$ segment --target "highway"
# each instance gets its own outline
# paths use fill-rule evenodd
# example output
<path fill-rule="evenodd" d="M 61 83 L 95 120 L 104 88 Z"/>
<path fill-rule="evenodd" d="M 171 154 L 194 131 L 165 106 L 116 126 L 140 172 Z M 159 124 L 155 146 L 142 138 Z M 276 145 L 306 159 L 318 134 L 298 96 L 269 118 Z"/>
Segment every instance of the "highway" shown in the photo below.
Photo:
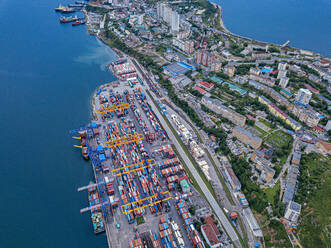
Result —
<path fill-rule="evenodd" d="M 205 196 L 210 205 L 221 222 L 223 227 L 228 234 L 230 239 L 234 242 L 237 247 L 242 247 L 239 241 L 238 235 L 236 233 L 233 227 L 214 198 L 204 182 L 193 165 L 180 144 L 179 143 L 168 125 L 156 106 L 153 101 L 149 101 L 152 107 L 164 128 L 167 132 L 169 137 L 173 143 L 176 147 L 180 155 L 183 159 L 195 179 L 199 185 Z M 138 70 L 139 74 L 144 73 L 138 64 L 139 63 L 134 63 Z M 141 75 L 142 79 L 148 80 L 148 77 Z M 153 98 L 156 98 L 152 92 L 150 92 Z M 145 85 L 150 85 L 147 81 Z M 145 93 L 147 94 L 144 88 Z"/>

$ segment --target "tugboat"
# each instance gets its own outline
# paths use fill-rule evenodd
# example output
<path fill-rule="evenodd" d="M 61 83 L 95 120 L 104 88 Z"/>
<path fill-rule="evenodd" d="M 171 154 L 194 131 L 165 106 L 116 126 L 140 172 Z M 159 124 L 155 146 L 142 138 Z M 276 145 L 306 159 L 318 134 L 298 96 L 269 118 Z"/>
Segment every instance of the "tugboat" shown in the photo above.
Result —
<path fill-rule="evenodd" d="M 71 24 L 73 25 L 71 26 L 76 26 L 85 24 L 86 22 L 86 20 L 77 20 Z"/>
<path fill-rule="evenodd" d="M 77 16 L 73 17 L 72 16 L 68 17 L 61 17 L 59 20 L 60 23 L 66 23 L 73 22 L 78 20 L 78 17 Z"/>

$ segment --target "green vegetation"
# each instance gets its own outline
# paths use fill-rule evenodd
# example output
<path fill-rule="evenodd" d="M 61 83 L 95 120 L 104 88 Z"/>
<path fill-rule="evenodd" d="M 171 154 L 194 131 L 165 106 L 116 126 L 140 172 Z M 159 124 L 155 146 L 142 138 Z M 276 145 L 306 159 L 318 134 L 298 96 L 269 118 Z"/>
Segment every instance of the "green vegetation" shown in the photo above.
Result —
<path fill-rule="evenodd" d="M 266 224 L 268 225 L 267 232 L 264 237 L 265 243 L 265 247 L 275 247 L 279 248 L 283 247 L 286 248 L 291 247 L 291 244 L 286 232 L 285 229 L 281 223 L 276 220 L 272 219 L 272 220 L 268 222 L 267 220 Z"/>
<path fill-rule="evenodd" d="M 269 52 L 272 53 L 280 53 L 280 50 L 274 46 L 270 46 L 268 49 Z"/>
<path fill-rule="evenodd" d="M 145 223 L 144 217 L 143 216 L 140 216 L 136 217 L 136 219 L 137 225 L 141 225 L 141 224 Z"/>
<path fill-rule="evenodd" d="M 109 9 L 107 9 L 100 7 L 88 5 L 85 7 L 87 12 L 91 12 L 99 14 L 107 14 L 109 11 Z"/>
<path fill-rule="evenodd" d="M 236 69 L 235 74 L 238 75 L 244 75 L 248 74 L 249 71 L 251 67 L 255 67 L 255 64 L 243 64 L 236 67 Z"/>
<path fill-rule="evenodd" d="M 220 172 L 219 169 L 216 164 L 214 160 L 208 150 L 209 149 L 204 149 L 215 170 L 222 185 L 224 190 L 225 190 L 227 197 L 229 200 L 231 204 L 231 205 L 235 205 L 234 201 L 233 200 L 230 192 L 227 185 L 226 184 L 223 177 Z"/>
<path fill-rule="evenodd" d="M 331 221 L 331 213 L 330 209 L 331 203 L 331 162 L 329 158 L 326 158 L 321 155 L 314 153 L 309 154 L 304 154 L 301 159 L 300 170 L 299 186 L 296 194 L 295 201 L 301 204 L 308 203 L 302 210 L 301 216 L 299 220 L 300 223 L 298 227 L 298 234 L 302 244 L 307 248 L 322 247 L 331 247 L 330 236 L 331 229 L 330 225 Z"/>
<path fill-rule="evenodd" d="M 264 211 L 267 206 L 267 198 L 265 192 L 262 191 L 259 186 L 252 182 L 250 178 L 252 174 L 250 171 L 251 168 L 248 162 L 242 158 L 240 158 L 232 156 L 231 161 L 232 167 L 235 173 L 240 181 L 242 186 L 242 190 L 246 197 L 249 204 L 252 209 L 260 213 Z"/>
<path fill-rule="evenodd" d="M 290 135 L 280 130 L 278 130 L 267 137 L 266 141 L 272 145 L 279 148 L 286 147 L 287 150 L 288 148 L 288 144 L 292 143 L 293 139 L 294 138 Z"/>
<path fill-rule="evenodd" d="M 194 89 L 190 89 L 189 92 L 193 95 L 199 98 L 202 98 L 203 96 L 200 92 Z"/>
<path fill-rule="evenodd" d="M 265 142 L 267 142 L 272 145 L 273 150 L 274 148 L 275 154 L 274 152 L 274 157 L 279 159 L 280 161 L 279 163 L 275 165 L 274 170 L 275 168 L 275 173 L 274 178 L 276 178 L 279 174 L 289 155 L 292 149 L 293 137 L 290 135 L 280 130 L 279 130 L 269 135 L 265 140 Z"/>
<path fill-rule="evenodd" d="M 233 42 L 232 41 L 229 48 L 229 52 L 235 56 L 240 57 L 244 57 L 244 55 L 240 53 L 244 50 L 244 47 L 242 47 L 237 44 Z"/>
<path fill-rule="evenodd" d="M 273 203 L 275 198 L 279 198 L 279 194 L 276 193 L 279 193 L 280 188 L 280 184 L 278 181 L 277 183 L 273 188 L 269 188 L 263 191 L 266 193 L 266 196 L 269 203 Z"/>

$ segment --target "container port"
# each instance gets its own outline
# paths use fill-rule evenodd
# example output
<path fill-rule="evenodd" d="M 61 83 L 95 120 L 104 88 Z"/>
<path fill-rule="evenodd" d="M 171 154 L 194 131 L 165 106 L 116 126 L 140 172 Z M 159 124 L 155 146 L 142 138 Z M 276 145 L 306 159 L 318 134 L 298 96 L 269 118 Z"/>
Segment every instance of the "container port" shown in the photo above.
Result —
<path fill-rule="evenodd" d="M 159 120 L 143 87 L 144 83 L 140 78 L 132 62 L 122 58 L 114 62 L 109 66 L 118 77 L 118 81 L 103 85 L 95 93 L 92 100 L 93 110 L 93 119 L 90 124 L 71 131 L 75 135 L 73 138 L 80 140 L 80 145 L 73 145 L 81 149 L 84 159 L 89 158 L 93 170 L 95 183 L 79 188 L 78 191 L 88 190 L 89 200 L 89 206 L 81 209 L 81 213 L 90 212 L 95 233 L 106 231 L 109 247 L 206 247 L 201 234 L 194 224 L 198 217 L 193 218 L 189 210 L 194 204 L 191 199 L 198 199 L 205 209 L 208 205 L 193 187 L 184 167 L 174 151 L 167 133 Z"/>

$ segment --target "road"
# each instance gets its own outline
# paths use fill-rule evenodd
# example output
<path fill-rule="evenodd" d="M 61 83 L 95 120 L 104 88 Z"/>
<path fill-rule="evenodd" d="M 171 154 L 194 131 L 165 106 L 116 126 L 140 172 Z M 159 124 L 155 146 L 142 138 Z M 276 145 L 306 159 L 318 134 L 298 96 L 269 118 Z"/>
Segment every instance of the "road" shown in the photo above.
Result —
<path fill-rule="evenodd" d="M 170 139 L 176 147 L 180 155 L 183 159 L 195 179 L 199 185 L 205 196 L 210 205 L 221 222 L 223 227 L 228 234 L 230 239 L 235 243 L 237 247 L 241 247 L 238 236 L 227 218 L 207 187 L 195 168 L 186 154 L 184 150 L 178 141 L 165 120 L 152 100 L 150 103 L 160 121 L 164 128 L 167 132 Z M 143 72 L 142 68 L 138 68 L 138 73 Z M 140 75 L 143 80 L 147 78 L 142 75 Z M 153 98 L 156 98 L 152 92 L 150 92 Z M 147 81 L 145 85 L 149 85 Z M 146 94 L 147 95 L 145 89 L 143 89 Z M 140 67 L 138 63 L 136 65 Z"/>
<path fill-rule="evenodd" d="M 167 132 L 171 140 L 176 147 L 181 156 L 187 165 L 190 171 L 202 190 L 205 195 L 207 199 L 207 200 L 215 212 L 221 222 L 223 226 L 226 230 L 230 238 L 237 246 L 241 247 L 240 242 L 239 244 L 239 239 L 234 229 L 228 220 L 220 207 L 212 195 L 204 182 L 191 162 L 183 149 L 172 132 L 170 128 L 159 111 L 152 101 L 150 103 L 152 106 L 161 123 Z"/>

